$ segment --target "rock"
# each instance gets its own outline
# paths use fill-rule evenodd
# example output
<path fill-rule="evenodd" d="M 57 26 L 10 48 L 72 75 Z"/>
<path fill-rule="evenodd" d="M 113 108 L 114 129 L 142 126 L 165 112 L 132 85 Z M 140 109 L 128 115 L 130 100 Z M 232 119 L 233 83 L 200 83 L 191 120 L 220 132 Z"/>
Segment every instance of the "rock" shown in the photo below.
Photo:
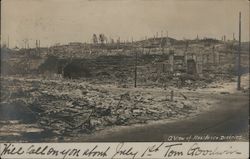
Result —
<path fill-rule="evenodd" d="M 184 101 L 183 101 L 177 105 L 178 108 L 183 109 L 192 109 L 192 102 L 186 100 Z"/>
<path fill-rule="evenodd" d="M 130 100 L 130 94 L 127 92 L 121 95 L 121 99 L 126 100 Z"/>
<path fill-rule="evenodd" d="M 128 88 L 128 85 L 124 84 L 120 87 L 124 88 Z"/>
<path fill-rule="evenodd" d="M 77 90 L 72 91 L 72 95 L 76 96 L 77 97 L 81 97 L 82 95 L 82 91 L 79 89 L 75 89 Z"/>
<path fill-rule="evenodd" d="M 73 102 L 69 101 L 66 101 L 65 105 L 67 106 L 65 107 L 73 107 L 73 105 L 74 107 Z"/>
<path fill-rule="evenodd" d="M 182 109 L 184 108 L 184 104 L 182 103 L 177 103 L 176 106 L 177 108 Z"/>
<path fill-rule="evenodd" d="M 168 100 L 166 96 L 162 96 L 155 98 L 154 102 L 155 101 L 159 102 L 166 101 Z"/>
<path fill-rule="evenodd" d="M 149 109 L 147 109 L 147 113 L 151 113 L 149 114 L 156 113 L 161 113 L 157 110 Z"/>
<path fill-rule="evenodd" d="M 136 116 L 141 115 L 144 111 L 139 109 L 135 109 L 132 111 L 134 116 Z"/>
<path fill-rule="evenodd" d="M 185 105 L 184 104 L 183 109 L 192 109 L 192 106 L 190 105 Z"/>
<path fill-rule="evenodd" d="M 82 90 L 82 95 L 87 95 L 88 93 L 88 91 L 86 90 Z"/>
<path fill-rule="evenodd" d="M 91 107 L 95 107 L 96 105 L 96 103 L 94 99 L 90 98 L 89 98 L 88 103 L 88 105 L 91 109 Z"/>
<path fill-rule="evenodd" d="M 226 94 L 224 95 L 229 94 L 231 93 L 228 92 L 220 92 L 220 94 Z"/>
<path fill-rule="evenodd" d="M 131 118 L 131 114 L 127 113 L 122 113 L 124 114 L 120 114 L 117 118 L 116 124 L 119 125 L 127 125 L 128 124 L 128 120 Z"/>
<path fill-rule="evenodd" d="M 94 128 L 98 126 L 102 124 L 100 123 L 102 123 L 100 119 L 90 119 L 90 125 L 93 129 Z"/>
<path fill-rule="evenodd" d="M 104 94 L 108 93 L 108 91 L 104 89 L 103 89 L 98 90 L 102 93 L 106 93 Z"/>
<path fill-rule="evenodd" d="M 115 124 L 117 120 L 115 116 L 108 116 L 106 117 L 105 118 L 106 123 L 107 121 L 107 125 L 114 125 Z"/>
<path fill-rule="evenodd" d="M 98 107 L 94 109 L 95 114 L 97 114 L 99 116 L 107 116 L 111 115 L 111 109 L 110 108 L 106 108 Z"/>
<path fill-rule="evenodd" d="M 116 125 L 126 125 L 128 120 L 129 119 L 122 117 L 124 116 L 121 116 L 117 118 Z"/>

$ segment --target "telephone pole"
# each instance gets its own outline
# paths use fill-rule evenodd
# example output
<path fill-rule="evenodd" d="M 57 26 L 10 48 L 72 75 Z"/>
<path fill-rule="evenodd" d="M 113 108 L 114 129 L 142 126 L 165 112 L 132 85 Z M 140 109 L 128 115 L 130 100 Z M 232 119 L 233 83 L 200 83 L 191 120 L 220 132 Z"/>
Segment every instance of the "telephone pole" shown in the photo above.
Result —
<path fill-rule="evenodd" d="M 167 35 L 166 42 L 166 46 L 168 49 L 168 31 L 166 31 Z"/>
<path fill-rule="evenodd" d="M 241 12 L 239 12 L 239 44 L 238 48 L 239 46 L 238 51 L 238 57 L 237 61 L 238 59 L 237 68 L 237 77 L 238 75 L 237 82 L 237 90 L 240 90 L 241 80 Z"/>
<path fill-rule="evenodd" d="M 8 39 L 7 46 L 9 49 L 9 36 L 8 34 Z"/>
<path fill-rule="evenodd" d="M 215 51 L 215 47 L 214 44 L 212 48 L 213 60 L 213 65 L 217 64 L 216 63 Z"/>
<path fill-rule="evenodd" d="M 135 60 L 135 66 L 134 71 L 135 75 L 134 80 L 134 86 L 136 89 L 137 85 L 137 58 L 138 60 L 137 49 L 136 52 L 135 57 L 136 55 Z"/>
<path fill-rule="evenodd" d="M 40 56 L 40 40 L 38 40 L 38 53 Z"/>

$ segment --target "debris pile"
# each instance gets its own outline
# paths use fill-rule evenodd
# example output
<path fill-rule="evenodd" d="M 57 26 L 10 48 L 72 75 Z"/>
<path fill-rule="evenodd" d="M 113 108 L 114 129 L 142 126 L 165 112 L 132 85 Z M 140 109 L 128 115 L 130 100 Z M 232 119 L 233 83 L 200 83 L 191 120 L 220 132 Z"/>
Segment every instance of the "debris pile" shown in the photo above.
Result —
<path fill-rule="evenodd" d="M 98 85 L 91 85 L 87 83 L 82 83 L 63 80 L 61 81 L 32 79 L 34 80 L 22 79 L 11 79 L 5 78 L 0 81 L 4 83 L 1 87 L 1 103 L 12 103 L 25 105 L 30 109 L 32 113 L 36 115 L 38 120 L 38 124 L 45 130 L 50 130 L 59 135 L 70 135 L 80 133 L 91 133 L 105 128 L 109 126 L 120 125 L 129 125 L 139 123 L 145 123 L 150 120 L 156 120 L 165 119 L 182 115 L 189 114 L 197 109 L 197 104 L 194 104 L 192 99 L 187 99 L 186 95 L 176 95 L 174 100 L 171 101 L 168 90 L 164 92 L 160 91 L 151 92 L 152 90 L 135 91 L 134 89 L 114 88 L 110 87 L 110 88 Z"/>

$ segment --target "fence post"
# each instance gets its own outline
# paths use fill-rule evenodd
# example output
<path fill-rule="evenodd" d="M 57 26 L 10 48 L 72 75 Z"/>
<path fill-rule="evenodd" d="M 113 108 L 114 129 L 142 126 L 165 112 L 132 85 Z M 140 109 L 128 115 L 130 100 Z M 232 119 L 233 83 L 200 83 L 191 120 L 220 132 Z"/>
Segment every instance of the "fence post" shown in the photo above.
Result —
<path fill-rule="evenodd" d="M 173 101 L 174 92 L 175 91 L 171 90 L 171 96 L 170 100 Z"/>

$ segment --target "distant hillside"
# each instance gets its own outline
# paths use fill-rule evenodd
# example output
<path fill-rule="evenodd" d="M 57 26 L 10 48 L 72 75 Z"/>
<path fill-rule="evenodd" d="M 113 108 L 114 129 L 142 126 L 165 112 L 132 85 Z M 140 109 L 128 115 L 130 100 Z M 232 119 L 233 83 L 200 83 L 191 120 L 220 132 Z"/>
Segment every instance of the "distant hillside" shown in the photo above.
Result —
<path fill-rule="evenodd" d="M 151 38 L 144 40 L 134 42 L 134 44 L 138 46 L 139 47 L 151 48 L 155 48 L 161 46 L 172 45 L 177 42 L 177 40 L 173 38 L 167 37 L 163 37 L 161 38 Z"/>

